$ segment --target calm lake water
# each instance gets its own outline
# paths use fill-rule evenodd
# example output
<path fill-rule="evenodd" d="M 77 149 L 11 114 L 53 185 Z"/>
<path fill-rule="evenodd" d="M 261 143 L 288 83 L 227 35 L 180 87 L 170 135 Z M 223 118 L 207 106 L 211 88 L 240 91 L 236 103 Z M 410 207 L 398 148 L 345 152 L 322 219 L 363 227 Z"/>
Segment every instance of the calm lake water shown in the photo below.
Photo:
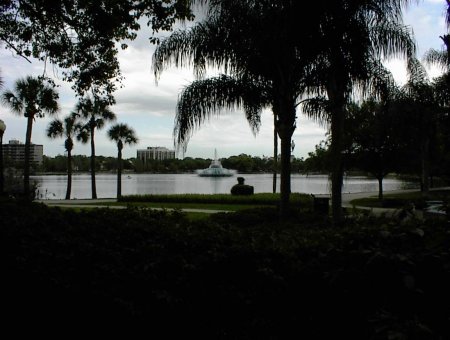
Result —
<path fill-rule="evenodd" d="M 122 178 L 122 195 L 141 194 L 178 194 L 197 193 L 204 194 L 229 193 L 232 186 L 237 183 L 237 176 L 245 177 L 245 184 L 254 186 L 255 193 L 272 192 L 272 174 L 245 174 L 222 178 L 200 177 L 195 174 L 124 174 Z M 291 191 L 312 194 L 326 194 L 330 193 L 331 186 L 326 175 L 300 175 L 296 174 L 291 177 Z M 42 176 L 32 176 L 32 180 L 37 181 L 39 192 L 39 198 L 48 199 L 64 199 L 67 185 L 67 175 L 44 175 Z M 378 180 L 365 177 L 352 177 L 345 177 L 343 193 L 366 192 L 378 191 Z M 97 198 L 111 198 L 116 197 L 116 182 L 117 178 L 115 174 L 102 174 L 96 174 Z M 91 198 L 90 174 L 74 174 L 73 178 L 71 198 L 78 199 Z M 410 189 L 419 187 L 416 183 L 401 181 L 397 179 L 388 178 L 384 180 L 384 190 Z M 279 192 L 279 179 L 277 192 Z"/>

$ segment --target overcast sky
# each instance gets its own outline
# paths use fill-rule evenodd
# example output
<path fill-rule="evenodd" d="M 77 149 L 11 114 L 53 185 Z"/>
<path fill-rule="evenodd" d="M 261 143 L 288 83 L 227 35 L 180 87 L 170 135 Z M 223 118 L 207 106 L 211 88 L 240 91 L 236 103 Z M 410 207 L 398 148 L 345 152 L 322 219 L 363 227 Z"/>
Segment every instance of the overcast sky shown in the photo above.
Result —
<path fill-rule="evenodd" d="M 119 58 L 124 77 L 123 88 L 114 93 L 118 104 L 112 107 L 118 118 L 117 122 L 126 123 L 134 129 L 139 140 L 138 145 L 124 148 L 124 158 L 136 157 L 136 149 L 143 149 L 149 146 L 161 146 L 173 149 L 173 130 L 176 100 L 181 90 L 193 80 L 192 71 L 187 69 L 168 69 L 162 75 L 157 85 L 151 68 L 151 60 L 154 48 L 148 41 L 149 32 L 141 32 L 136 40 L 125 51 L 121 51 Z M 223 112 L 219 118 L 214 117 L 195 132 L 189 143 L 185 156 L 208 158 L 213 158 L 215 148 L 220 158 L 243 153 L 261 157 L 271 155 L 273 148 L 273 117 L 271 111 L 263 111 L 260 133 L 254 136 L 241 112 Z M 414 5 L 405 10 L 404 22 L 412 27 L 418 46 L 418 55 L 420 59 L 429 48 L 442 49 L 443 45 L 439 36 L 445 33 L 445 18 L 446 2 L 442 0 L 421 0 L 418 5 Z M 0 52 L 0 71 L 4 81 L 4 89 L 12 89 L 15 81 L 28 75 L 42 75 L 45 66 L 36 60 L 32 64 L 2 48 Z M 295 144 L 294 157 L 305 157 L 320 141 L 325 139 L 326 128 L 306 118 L 298 111 L 297 128 L 293 136 Z M 47 117 L 35 121 L 33 128 L 32 143 L 44 145 L 44 154 L 52 157 L 65 152 L 63 139 L 51 140 L 44 133 L 51 119 Z M 25 142 L 26 118 L 13 115 L 6 107 L 0 105 L 0 117 L 7 126 L 3 140 L 4 144 L 13 139 Z M 61 110 L 57 117 L 62 118 L 72 111 L 77 101 L 69 84 L 61 81 L 58 72 L 47 65 L 47 74 L 56 78 L 59 88 Z M 115 156 L 117 152 L 115 145 L 107 139 L 106 132 L 110 125 L 96 133 L 96 155 Z M 390 61 L 388 65 L 399 84 L 404 82 L 406 73 L 402 61 Z M 89 146 L 76 143 L 73 154 L 90 154 Z M 430 71 L 431 76 L 437 75 L 439 71 L 435 69 Z"/>

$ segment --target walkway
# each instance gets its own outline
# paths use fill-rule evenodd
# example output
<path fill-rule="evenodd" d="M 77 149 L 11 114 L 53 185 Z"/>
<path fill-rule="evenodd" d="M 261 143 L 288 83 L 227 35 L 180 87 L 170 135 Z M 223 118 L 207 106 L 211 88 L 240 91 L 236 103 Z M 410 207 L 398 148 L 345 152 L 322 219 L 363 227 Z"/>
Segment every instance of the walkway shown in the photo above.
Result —
<path fill-rule="evenodd" d="M 378 197 L 378 191 L 374 192 L 348 193 L 343 193 L 342 198 L 342 206 L 345 208 L 353 208 L 361 210 L 367 210 L 376 215 L 384 214 L 388 216 L 391 216 L 400 211 L 402 209 L 394 208 L 383 208 L 360 206 L 356 206 L 350 203 L 353 200 L 362 198 L 373 197 Z M 412 192 L 417 192 L 418 189 L 407 189 L 403 190 L 399 190 L 385 191 L 384 194 L 398 194 Z M 450 190 L 450 187 L 431 188 L 430 191 L 439 190 Z M 419 210 L 414 212 L 416 217 L 423 218 L 423 212 Z"/>
<path fill-rule="evenodd" d="M 367 206 L 356 206 L 350 203 L 352 201 L 356 199 L 366 198 L 371 197 L 378 197 L 378 191 L 373 192 L 348 193 L 342 193 L 342 208 L 352 209 L 365 210 L 375 215 L 380 215 L 385 214 L 383 215 L 391 216 L 395 214 L 399 209 L 391 208 L 365 207 Z M 412 192 L 417 191 L 417 189 L 413 189 L 409 190 L 396 190 L 384 192 L 384 194 L 392 194 Z"/>
<path fill-rule="evenodd" d="M 82 208 L 99 208 L 122 209 L 127 209 L 126 202 L 124 202 L 124 205 L 107 205 L 103 203 L 116 203 L 118 200 L 111 198 L 103 198 L 101 199 L 87 199 L 55 200 L 35 200 L 35 202 L 46 204 L 47 206 L 54 207 L 59 207 Z M 228 212 L 232 212 L 228 210 L 206 209 L 184 208 L 182 210 L 185 212 L 213 213 Z M 156 210 L 171 210 L 173 209 L 167 208 L 150 207 L 149 209 Z M 99 205 L 94 204 L 99 202 Z"/>

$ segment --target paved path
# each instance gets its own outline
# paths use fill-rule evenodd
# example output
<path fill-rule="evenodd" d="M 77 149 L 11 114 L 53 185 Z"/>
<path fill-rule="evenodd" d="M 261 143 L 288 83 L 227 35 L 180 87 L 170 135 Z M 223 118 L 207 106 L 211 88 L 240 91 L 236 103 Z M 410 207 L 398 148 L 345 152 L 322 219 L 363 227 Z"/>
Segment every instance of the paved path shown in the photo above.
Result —
<path fill-rule="evenodd" d="M 350 203 L 352 200 L 369 197 L 378 197 L 378 191 L 374 192 L 370 192 L 350 193 L 343 193 L 342 198 L 342 206 L 346 208 L 354 208 L 363 210 L 367 210 L 376 215 L 380 215 L 383 214 L 392 216 L 402 209 L 395 208 L 380 208 L 374 207 L 356 206 Z M 385 191 L 384 194 L 395 194 L 413 192 L 417 192 L 419 189 L 407 189 L 403 190 L 399 190 Z M 429 191 L 438 190 L 450 190 L 450 187 L 441 187 L 439 188 L 433 188 Z M 415 215 L 418 217 L 423 217 L 422 211 L 414 211 Z"/>
<path fill-rule="evenodd" d="M 349 193 L 342 193 L 342 208 L 346 208 L 370 211 L 373 215 L 381 215 L 383 214 L 391 216 L 395 214 L 399 209 L 387 208 L 370 207 L 362 206 L 356 206 L 350 203 L 352 200 L 370 197 L 378 197 L 378 191 L 373 192 L 369 192 Z M 412 192 L 417 191 L 417 189 L 413 189 L 411 190 L 401 190 L 389 191 L 383 193 L 385 194 L 390 194 Z"/>

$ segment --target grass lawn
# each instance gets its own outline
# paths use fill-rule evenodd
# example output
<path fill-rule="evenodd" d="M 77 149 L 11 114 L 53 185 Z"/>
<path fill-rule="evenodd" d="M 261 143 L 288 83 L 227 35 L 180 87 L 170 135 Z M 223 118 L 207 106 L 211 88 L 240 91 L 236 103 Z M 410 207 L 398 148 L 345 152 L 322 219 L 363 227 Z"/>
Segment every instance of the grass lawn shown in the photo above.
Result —
<path fill-rule="evenodd" d="M 176 209 L 196 209 L 211 210 L 236 211 L 240 211 L 246 209 L 258 207 L 262 207 L 262 205 L 235 204 L 224 204 L 210 203 L 212 204 L 204 203 L 183 203 L 161 202 L 105 202 L 103 203 L 86 203 L 87 206 L 91 205 L 100 206 L 124 206 L 148 208 Z"/>
<path fill-rule="evenodd" d="M 93 206 L 111 206 L 152 208 L 165 209 L 178 209 L 183 210 L 196 209 L 216 211 L 217 210 L 234 212 L 256 208 L 273 207 L 277 205 L 279 201 L 279 194 L 265 193 L 246 196 L 239 196 L 220 194 L 205 195 L 203 194 L 168 195 L 151 195 L 129 196 L 124 196 L 117 202 L 96 202 L 80 203 L 86 207 Z M 291 202 L 292 206 L 306 206 L 311 204 L 311 199 L 309 195 L 295 193 L 291 195 Z M 81 204 L 77 202 L 73 203 L 77 205 Z"/>
<path fill-rule="evenodd" d="M 84 209 L 89 209 L 100 206 L 107 207 L 123 207 L 176 210 L 184 210 L 184 213 L 189 220 L 199 220 L 208 218 L 210 214 L 218 211 L 229 212 L 235 212 L 258 208 L 269 208 L 275 206 L 279 198 L 277 194 L 257 194 L 250 196 L 236 196 L 219 194 L 217 195 L 193 195 L 156 195 L 136 196 L 125 196 L 118 202 L 92 202 L 82 203 L 73 201 L 75 206 L 71 207 L 70 204 L 60 207 L 64 209 L 74 209 L 77 211 Z M 294 194 L 291 201 L 293 205 L 302 204 L 308 204 L 309 195 Z M 202 211 L 189 211 L 191 210 L 204 210 Z"/>
<path fill-rule="evenodd" d="M 254 208 L 265 207 L 258 205 L 246 205 L 228 204 L 224 205 L 216 204 L 184 203 L 175 203 L 137 202 L 127 203 L 121 202 L 113 202 L 109 203 L 101 203 L 97 204 L 93 203 L 89 203 L 85 204 L 88 209 L 95 206 L 115 206 L 147 208 L 162 209 L 173 210 L 171 209 L 183 210 L 187 218 L 192 221 L 196 220 L 200 220 L 208 218 L 210 214 L 215 213 L 219 210 L 225 212 L 236 212 Z M 198 209 L 204 211 L 188 211 L 191 209 Z M 72 208 L 79 210 L 85 208 Z M 67 209 L 72 209 L 68 207 Z"/>

